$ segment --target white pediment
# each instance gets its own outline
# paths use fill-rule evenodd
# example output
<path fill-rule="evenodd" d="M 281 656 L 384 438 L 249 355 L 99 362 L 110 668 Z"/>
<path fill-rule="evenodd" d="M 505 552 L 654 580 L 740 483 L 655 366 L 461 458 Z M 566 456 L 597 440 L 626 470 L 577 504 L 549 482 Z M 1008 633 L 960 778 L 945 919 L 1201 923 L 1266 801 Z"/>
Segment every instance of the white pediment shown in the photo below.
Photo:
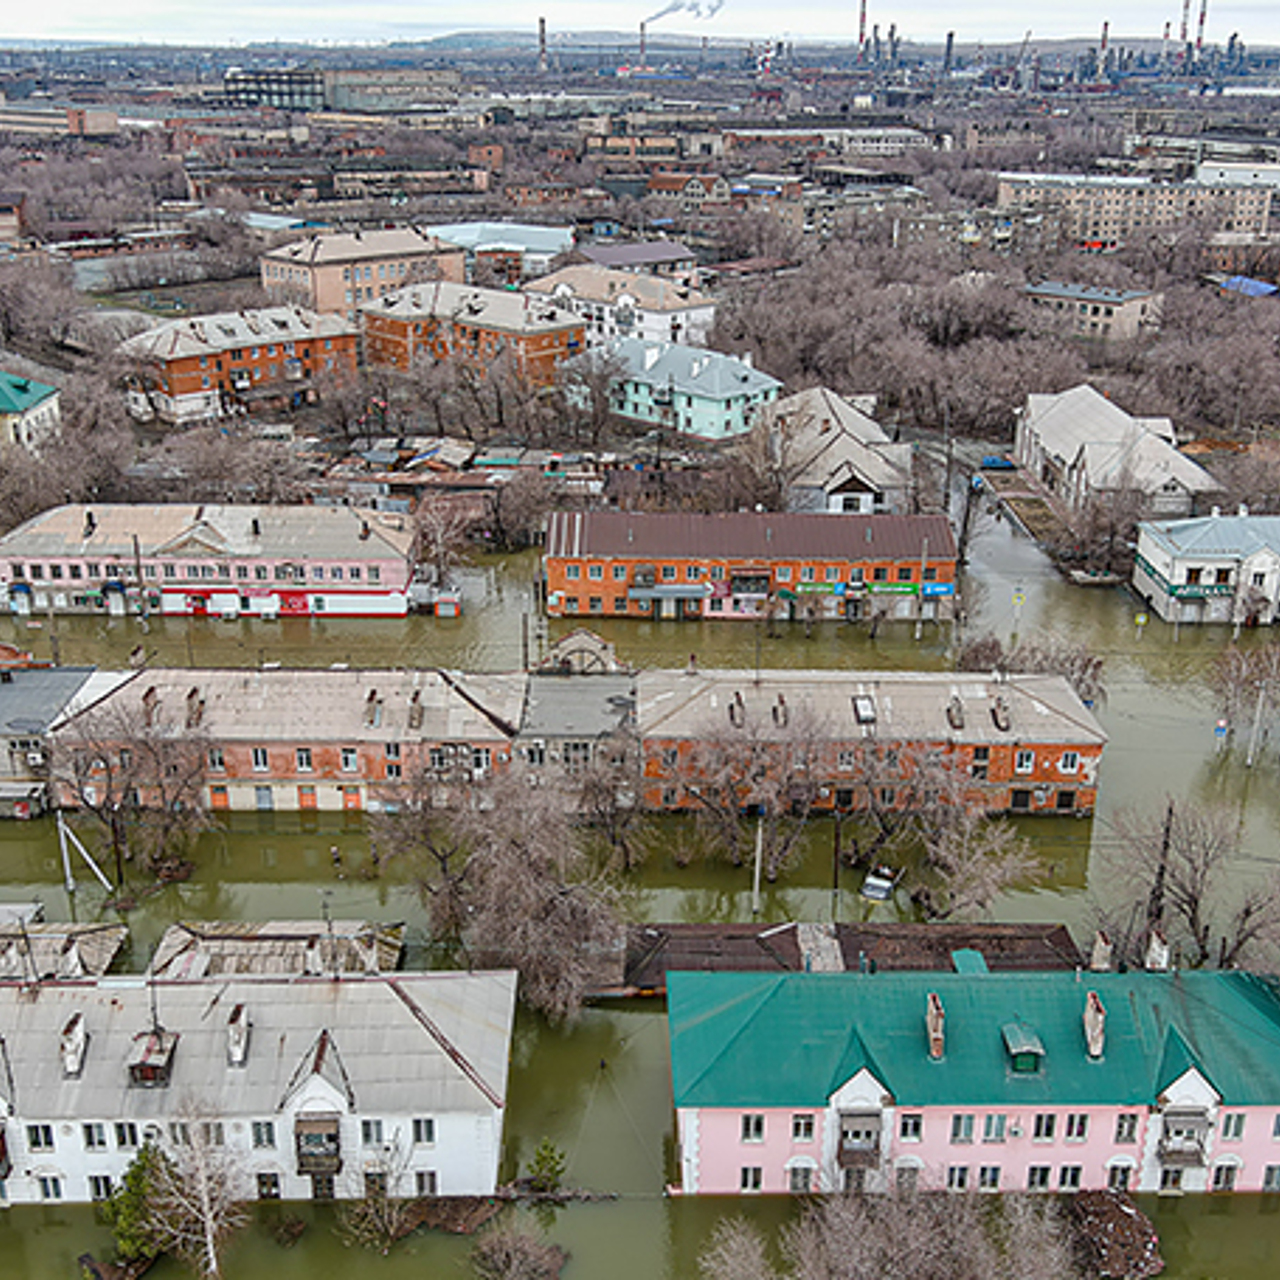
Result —
<path fill-rule="evenodd" d="M 1160 1104 L 1166 1108 L 1199 1108 L 1210 1109 L 1215 1107 L 1221 1102 L 1221 1096 L 1198 1069 L 1191 1067 L 1167 1086 L 1160 1095 Z"/>
<path fill-rule="evenodd" d="M 829 1105 L 838 1110 L 863 1109 L 879 1109 L 893 1102 L 890 1090 L 864 1066 L 830 1096 Z"/>

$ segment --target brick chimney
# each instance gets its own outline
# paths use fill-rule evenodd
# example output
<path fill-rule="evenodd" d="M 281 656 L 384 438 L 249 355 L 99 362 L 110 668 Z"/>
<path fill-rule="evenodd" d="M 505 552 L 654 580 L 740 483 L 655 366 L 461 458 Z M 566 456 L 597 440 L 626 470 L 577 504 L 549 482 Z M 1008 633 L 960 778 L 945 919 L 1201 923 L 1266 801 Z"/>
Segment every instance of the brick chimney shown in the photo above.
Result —
<path fill-rule="evenodd" d="M 1095 934 L 1090 963 L 1090 969 L 1095 972 L 1106 972 L 1110 970 L 1112 961 L 1113 945 L 1106 931 L 1098 930 Z"/>
<path fill-rule="evenodd" d="M 234 1006 L 228 1019 L 227 1028 L 227 1053 L 229 1065 L 238 1067 L 246 1065 L 248 1052 L 251 1026 L 245 1005 L 240 1003 Z"/>
<path fill-rule="evenodd" d="M 939 1061 L 943 1058 L 945 1043 L 945 1013 L 939 996 L 933 992 L 929 992 L 927 999 L 926 1024 L 929 1042 L 929 1052 L 931 1059 Z"/>
<path fill-rule="evenodd" d="M 1084 1028 L 1088 1054 L 1090 1058 L 1097 1059 L 1102 1057 L 1104 1049 L 1106 1011 L 1096 991 L 1087 992 L 1086 1004 L 1083 1015 Z"/>
<path fill-rule="evenodd" d="M 81 1012 L 75 1012 L 64 1026 L 60 1039 L 60 1051 L 64 1077 L 77 1078 L 81 1075 L 88 1042 L 88 1035 L 84 1017 Z"/>

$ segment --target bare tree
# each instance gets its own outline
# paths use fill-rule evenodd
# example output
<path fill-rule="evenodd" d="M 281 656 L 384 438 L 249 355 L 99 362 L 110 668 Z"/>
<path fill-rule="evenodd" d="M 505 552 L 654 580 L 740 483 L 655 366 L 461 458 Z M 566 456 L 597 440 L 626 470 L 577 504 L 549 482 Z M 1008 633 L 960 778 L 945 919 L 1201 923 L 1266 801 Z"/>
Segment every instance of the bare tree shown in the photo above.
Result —
<path fill-rule="evenodd" d="M 410 1230 L 413 1222 L 413 1200 L 404 1193 L 410 1155 L 397 1130 L 392 1142 L 366 1160 L 363 1167 L 364 1194 L 356 1199 L 342 1202 L 337 1209 L 336 1232 L 346 1246 L 356 1245 L 388 1254 L 392 1246 Z"/>
<path fill-rule="evenodd" d="M 1247 648 L 1233 644 L 1222 650 L 1214 661 L 1209 673 L 1208 682 L 1215 698 L 1220 716 L 1227 721 L 1228 731 L 1233 735 L 1257 722 L 1260 732 L 1270 727 L 1280 706 L 1280 643 L 1273 641 Z"/>
<path fill-rule="evenodd" d="M 173 1253 L 204 1278 L 221 1276 L 221 1251 L 227 1239 L 249 1221 L 243 1205 L 248 1196 L 247 1175 L 242 1165 L 231 1156 L 223 1144 L 223 1124 L 193 1102 L 180 1107 L 170 1127 L 170 1140 L 152 1168 L 147 1201 L 155 1243 L 160 1250 Z"/>
<path fill-rule="evenodd" d="M 768 1260 L 764 1236 L 757 1226 L 743 1216 L 720 1218 L 699 1255 L 698 1263 L 701 1280 L 777 1280 L 777 1272 Z"/>
<path fill-rule="evenodd" d="M 582 820 L 602 837 L 626 873 L 639 865 L 644 855 L 642 799 L 643 783 L 643 757 L 640 743 L 634 734 L 623 730 L 596 744 L 592 762 L 572 780 L 576 783 L 578 812 Z"/>
<path fill-rule="evenodd" d="M 443 587 L 450 584 L 452 571 L 462 560 L 464 549 L 475 524 L 473 516 L 468 508 L 445 498 L 437 496 L 423 500 L 415 516 L 415 532 L 416 560 L 430 568 L 435 585 Z"/>
<path fill-rule="evenodd" d="M 470 1257 L 473 1273 L 480 1280 L 557 1280 L 567 1259 L 564 1251 L 529 1231 L 522 1229 L 516 1221 L 509 1219 L 483 1232 L 473 1248 Z"/>
<path fill-rule="evenodd" d="M 926 861 L 936 877 L 938 889 L 925 885 L 916 893 L 927 914 L 934 918 L 965 917 L 987 912 L 1001 894 L 1016 886 L 1029 884 L 1039 878 L 1042 870 L 1028 840 L 1004 819 L 990 819 L 979 811 L 961 805 L 952 807 L 945 820 L 925 839 Z"/>
<path fill-rule="evenodd" d="M 1280 876 L 1273 875 L 1242 887 L 1232 873 L 1239 859 L 1241 832 L 1237 815 L 1226 807 L 1181 805 L 1170 800 L 1162 815 L 1123 810 L 1112 819 L 1113 836 L 1106 879 L 1121 890 L 1107 911 L 1099 913 L 1099 921 L 1113 939 L 1119 958 L 1141 964 L 1148 935 L 1158 929 L 1179 953 L 1184 964 L 1195 969 L 1213 964 L 1225 968 L 1272 958 L 1280 941 Z"/>
<path fill-rule="evenodd" d="M 1033 633 L 1011 648 L 1006 648 L 998 638 L 988 633 L 969 642 L 962 648 L 957 659 L 957 670 L 990 673 L 994 671 L 1012 674 L 1054 674 L 1064 676 L 1083 702 L 1092 703 L 1101 700 L 1106 693 L 1102 681 L 1103 659 L 1083 643 L 1052 633 Z"/>

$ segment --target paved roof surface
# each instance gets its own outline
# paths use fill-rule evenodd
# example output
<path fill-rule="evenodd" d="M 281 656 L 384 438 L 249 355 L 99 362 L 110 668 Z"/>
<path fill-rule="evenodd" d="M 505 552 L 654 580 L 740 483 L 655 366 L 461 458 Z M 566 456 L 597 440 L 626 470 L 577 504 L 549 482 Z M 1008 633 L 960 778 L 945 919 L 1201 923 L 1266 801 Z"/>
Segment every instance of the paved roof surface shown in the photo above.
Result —
<path fill-rule="evenodd" d="M 897 1105 L 1141 1105 L 1155 1100 L 1188 1066 L 1197 1066 L 1229 1106 L 1276 1104 L 1280 1097 L 1280 998 L 1271 982 L 1243 972 L 1202 972 L 1061 973 L 1057 972 L 969 974 L 928 973 L 826 974 L 669 973 L 668 1002 L 675 1106 L 679 1107 L 820 1106 L 860 1069 L 866 1068 L 892 1093 Z M 1000 1029 L 1011 1021 L 1023 1022 L 1040 1038 L 1046 1053 L 1037 1074 L 1012 1073 Z M 1096 990 L 1106 1011 L 1104 1054 L 1097 1061 L 1088 1058 L 1082 1025 L 1087 992 Z M 930 1060 L 925 1014 L 928 993 L 937 992 L 945 1012 L 945 1052 L 941 1061 Z"/>
<path fill-rule="evenodd" d="M 320 234 L 271 249 L 262 256 L 273 261 L 306 265 L 322 265 L 388 257 L 402 257 L 448 252 L 456 249 L 427 230 L 414 227 L 404 227 L 345 233 Z"/>
<path fill-rule="evenodd" d="M 1280 554 L 1280 516 L 1250 515 L 1210 515 L 1179 520 L 1144 522 L 1139 525 L 1140 531 L 1175 558 L 1193 554 L 1227 557 L 1246 557 L 1266 548 Z"/>
<path fill-rule="evenodd" d="M 488 1110 L 490 1104 L 477 1079 L 499 1099 L 505 1098 L 517 974 L 506 971 L 347 977 L 264 977 L 154 982 L 157 1015 L 166 1031 L 179 1035 L 168 1088 L 130 1088 L 126 1066 L 138 1035 L 152 1028 L 150 984 L 140 976 L 44 984 L 32 995 L 19 982 L 0 983 L 0 1026 L 14 1089 L 7 1100 L 24 1115 L 54 1121 L 102 1117 L 160 1118 L 172 1115 L 185 1099 L 196 1098 L 214 1114 L 270 1116 L 280 1109 L 296 1073 L 309 1075 L 308 1057 L 322 1031 L 327 1031 L 350 1084 L 352 1109 L 370 1113 Z M 89 1042 L 81 1076 L 68 1079 L 60 1068 L 60 1031 L 77 1011 L 84 1016 Z M 245 1067 L 228 1069 L 226 1023 L 236 1004 L 244 1005 L 252 1026 Z M 474 1074 L 464 1070 L 444 1046 L 447 1040 Z M 414 1012 L 415 1008 L 437 1028 L 434 1035 Z"/>
<path fill-rule="evenodd" d="M 163 361 L 209 355 L 231 350 L 260 347 L 277 343 L 295 342 L 355 335 L 357 329 L 340 316 L 311 312 L 290 305 L 248 311 L 220 313 L 165 321 L 126 340 L 120 349 L 130 357 Z"/>
<path fill-rule="evenodd" d="M 730 703 L 740 697 L 744 721 L 768 739 L 778 696 L 784 697 L 794 723 L 806 716 L 823 735 L 839 741 L 863 736 L 864 727 L 855 719 L 853 698 L 870 699 L 875 711 L 874 733 L 878 739 L 919 742 L 1104 744 L 1107 736 L 1092 712 L 1085 708 L 1063 676 L 1013 675 L 1000 679 L 970 673 L 798 670 L 700 669 L 693 673 L 677 671 L 642 671 L 637 675 L 638 725 L 642 737 L 703 740 L 716 726 L 727 726 Z M 991 712 L 998 695 L 1005 699 L 1008 729 L 999 728 Z M 953 696 L 963 711 L 963 724 L 957 729 L 947 715 Z"/>
<path fill-rule="evenodd" d="M 0 414 L 13 415 L 22 415 L 49 397 L 57 394 L 56 388 L 28 378 L 0 371 Z"/>
<path fill-rule="evenodd" d="M 611 269 L 593 264 L 580 264 L 569 266 L 525 285 L 526 292 L 581 298 L 588 301 L 616 305 L 626 298 L 643 310 L 666 312 L 686 310 L 714 306 L 714 300 L 672 278 Z"/>
<path fill-rule="evenodd" d="M 1150 290 L 1125 290 L 1047 280 L 1025 286 L 1024 292 L 1029 295 L 1059 298 L 1065 300 L 1117 305 L 1154 296 Z"/>
<path fill-rule="evenodd" d="M 364 509 L 314 505 L 279 505 L 163 504 L 73 504 L 51 508 L 30 519 L 0 538 L 0 552 L 16 558 L 78 557 L 133 561 L 135 536 L 140 555 L 258 557 L 275 557 L 303 560 L 315 558 L 382 559 L 407 556 L 414 537 L 406 517 Z"/>
<path fill-rule="evenodd" d="M 641 266 L 650 266 L 694 261 L 696 256 L 688 247 L 677 241 L 648 241 L 636 243 L 606 244 L 583 244 L 577 250 L 592 262 L 602 266 L 623 268 Z"/>
<path fill-rule="evenodd" d="M 547 333 L 582 327 L 582 320 L 576 313 L 549 300 L 507 290 L 483 288 L 444 281 L 409 286 L 362 305 L 361 310 L 368 315 L 390 316 L 409 321 L 431 318 L 449 319 L 463 324 L 525 334 Z"/>
<path fill-rule="evenodd" d="M 635 677 L 623 674 L 590 674 L 574 676 L 535 673 L 529 676 L 524 716 L 521 726 L 521 738 L 567 737 L 600 738 L 618 731 L 633 721 L 635 706 Z"/>
<path fill-rule="evenodd" d="M 680 557 L 715 557 L 735 562 L 804 558 L 862 562 L 878 560 L 919 560 L 927 537 L 930 561 L 948 561 L 955 557 L 955 544 L 948 520 L 944 516 L 844 515 L 781 513 L 721 513 L 717 514 L 589 512 L 585 513 L 552 513 L 547 540 L 548 556 L 612 556 L 629 558 Z"/>
<path fill-rule="evenodd" d="M 0 734 L 7 736 L 40 736 L 52 724 L 93 673 L 93 667 L 73 667 L 39 668 L 6 668 L 4 679 L 0 681 Z"/>

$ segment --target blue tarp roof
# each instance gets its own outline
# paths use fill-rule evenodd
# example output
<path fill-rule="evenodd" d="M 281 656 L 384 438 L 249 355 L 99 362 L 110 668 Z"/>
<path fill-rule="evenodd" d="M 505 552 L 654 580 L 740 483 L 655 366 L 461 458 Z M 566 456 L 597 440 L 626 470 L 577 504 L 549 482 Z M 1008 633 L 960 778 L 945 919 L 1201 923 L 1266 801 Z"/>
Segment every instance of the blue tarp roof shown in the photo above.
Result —
<path fill-rule="evenodd" d="M 1275 284 L 1244 276 L 1231 276 L 1223 282 L 1221 288 L 1252 297 L 1261 297 L 1274 295 L 1280 292 L 1280 288 Z"/>

